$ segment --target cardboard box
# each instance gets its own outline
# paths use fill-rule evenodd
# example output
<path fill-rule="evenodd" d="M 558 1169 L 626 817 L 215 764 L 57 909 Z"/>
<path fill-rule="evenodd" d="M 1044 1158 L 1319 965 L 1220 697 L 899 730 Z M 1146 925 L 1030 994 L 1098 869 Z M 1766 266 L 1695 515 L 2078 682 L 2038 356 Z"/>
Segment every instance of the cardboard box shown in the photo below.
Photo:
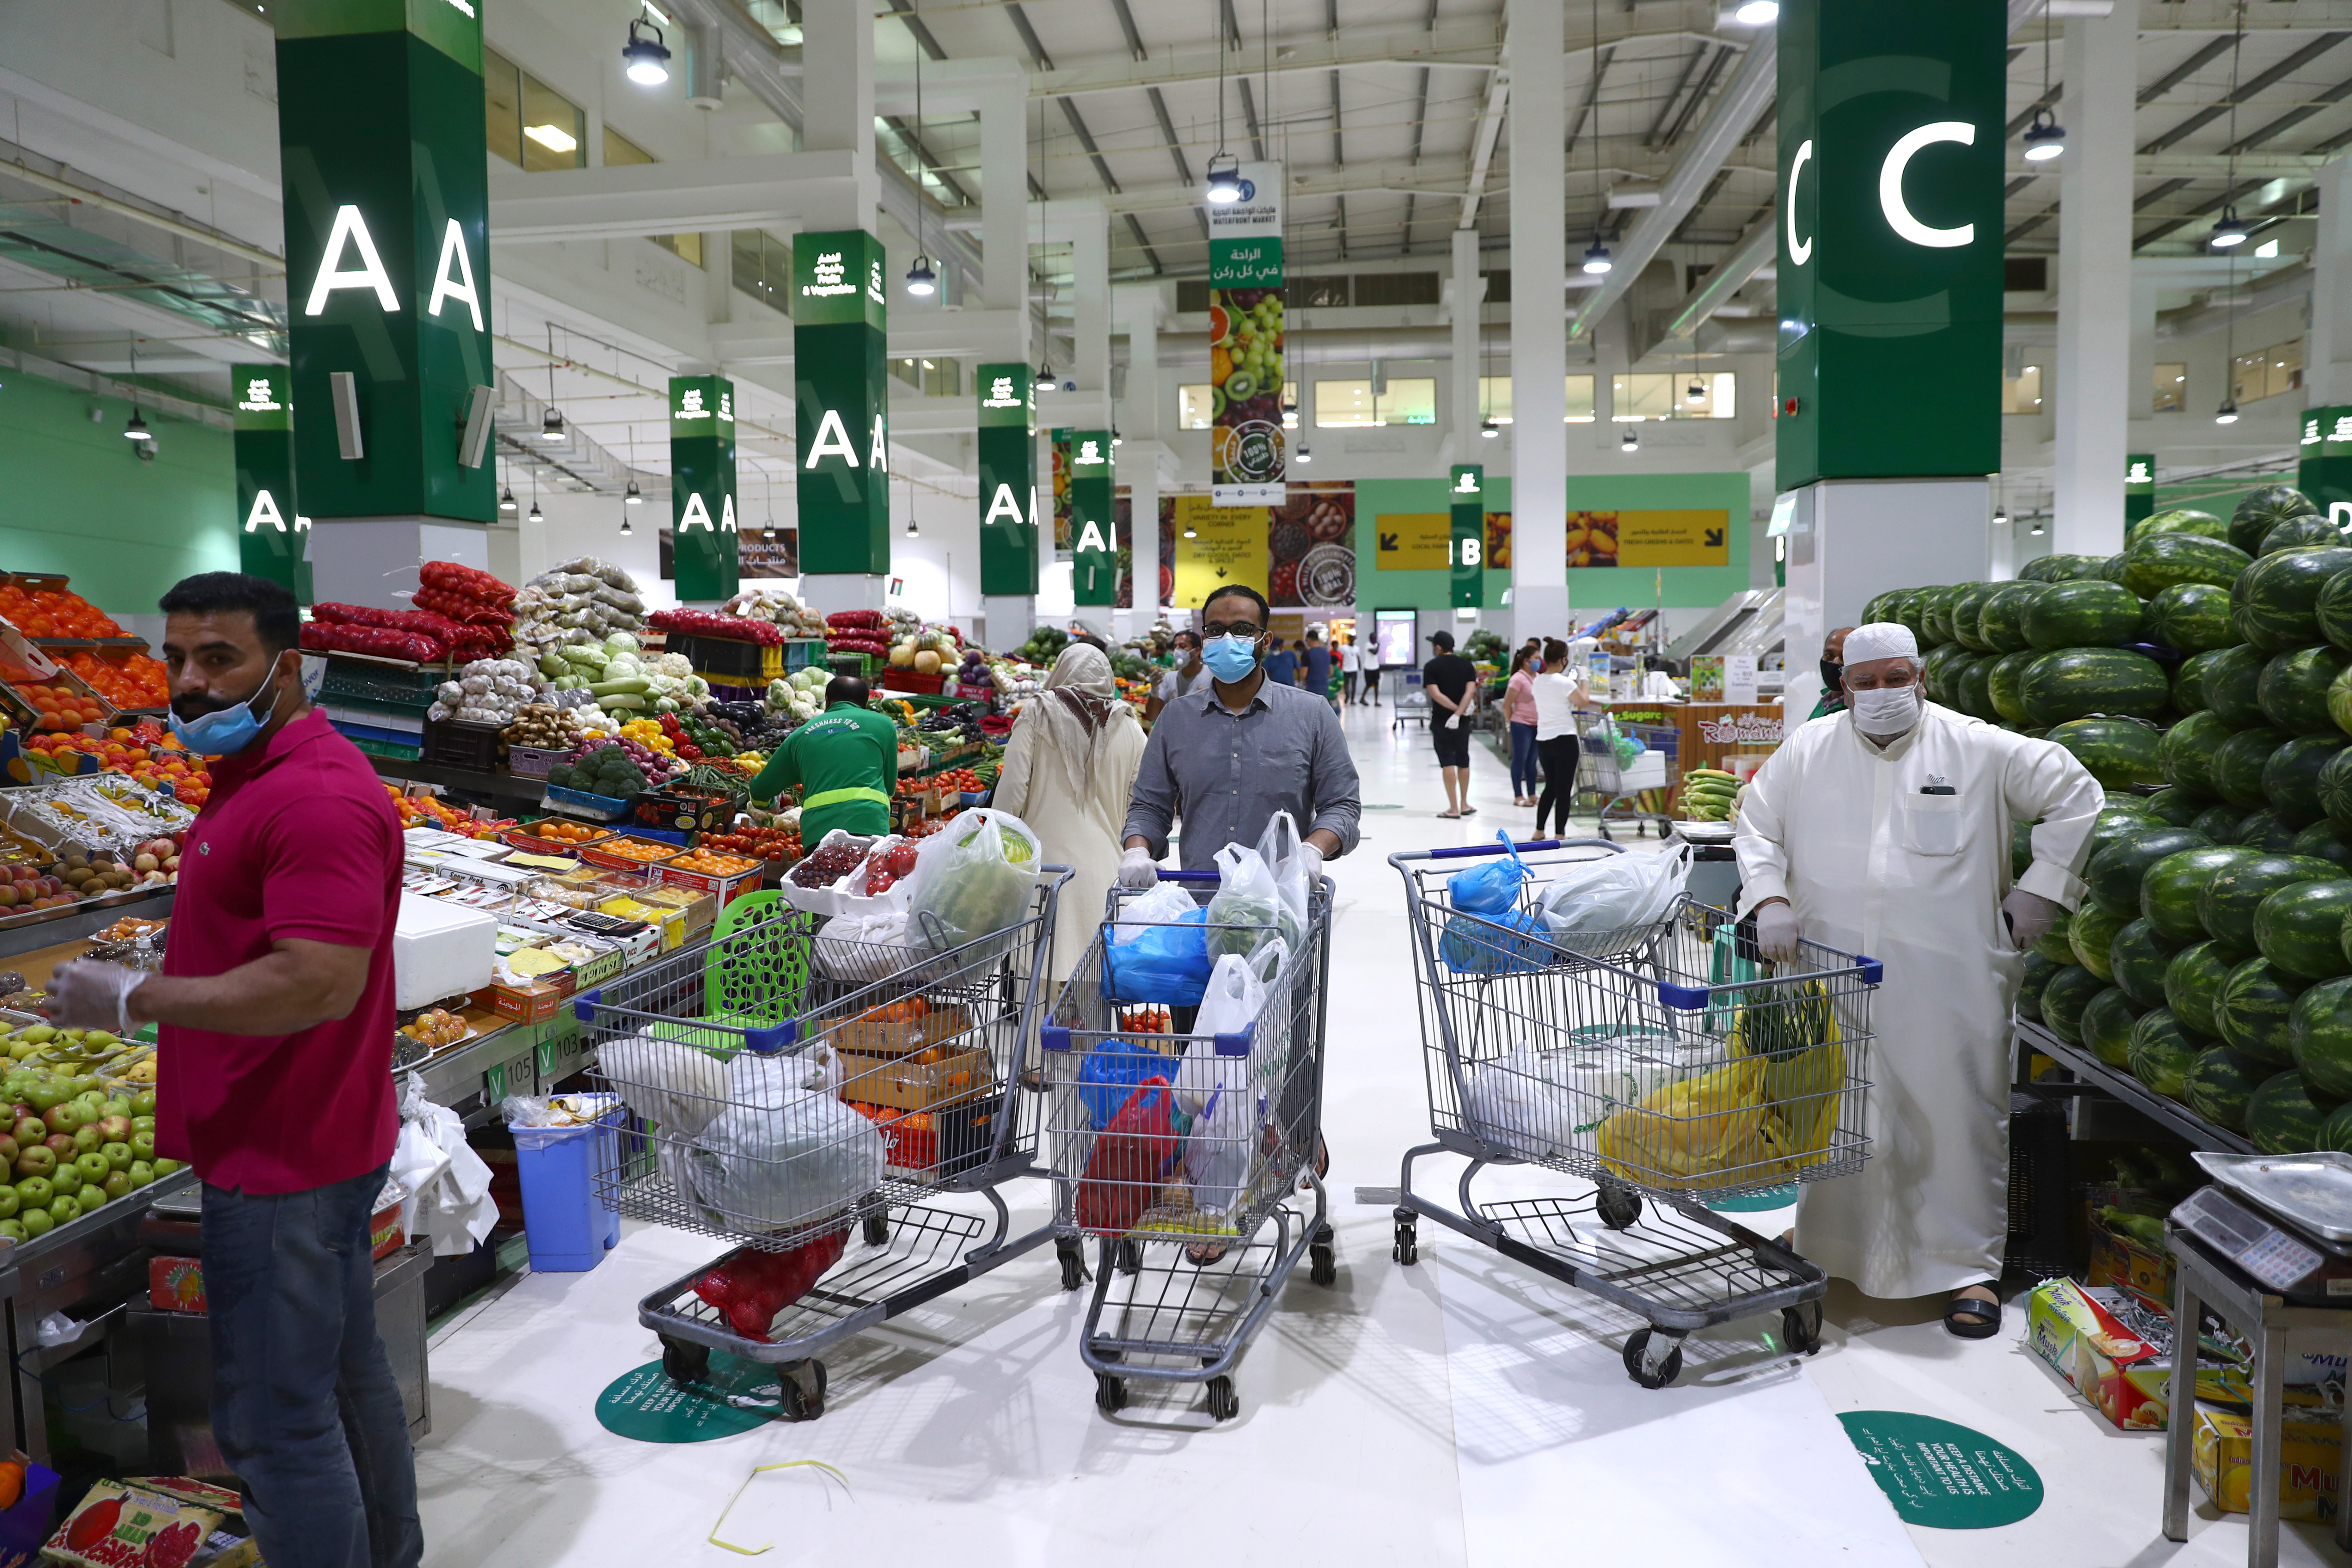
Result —
<path fill-rule="evenodd" d="M 653 840 L 638 839 L 629 835 L 616 835 L 599 843 L 582 847 L 578 852 L 582 860 L 588 864 L 607 869 L 635 872 L 652 876 L 652 868 L 665 860 L 685 852 L 683 847 Z M 625 839 L 640 844 L 648 844 L 663 852 L 659 856 L 645 858 L 614 852 L 610 847 Z"/>
<path fill-rule="evenodd" d="M 945 1053 L 940 1061 L 918 1061 L 915 1058 L 839 1053 L 843 1098 L 907 1110 L 927 1110 L 990 1094 L 995 1086 L 992 1054 L 984 1048 L 973 1047 Z"/>
<path fill-rule="evenodd" d="M 14 1461 L 25 1467 L 24 1487 L 17 1501 L 0 1512 L 0 1568 L 22 1568 L 37 1561 L 43 1542 L 49 1535 L 61 1479 L 57 1472 L 33 1460 L 20 1449 L 13 1455 Z"/>
<path fill-rule="evenodd" d="M 2090 1286 L 2113 1286 L 2129 1289 L 2160 1310 L 2168 1310 L 2173 1299 L 2176 1267 L 2169 1255 L 2147 1248 L 2133 1239 L 2109 1231 L 2094 1218 L 2090 1229 L 2089 1259 L 2084 1279 Z"/>
<path fill-rule="evenodd" d="M 891 1021 L 860 1017 L 851 1018 L 833 1026 L 830 1037 L 835 1051 L 847 1055 L 890 1057 L 912 1055 L 964 1034 L 971 1026 L 969 1015 L 960 1005 L 933 1009 L 915 1020 Z"/>
<path fill-rule="evenodd" d="M 765 867 L 756 866 L 733 875 L 724 877 L 666 865 L 660 868 L 661 879 L 669 885 L 714 895 L 717 906 L 722 906 L 758 886 Z"/>
<path fill-rule="evenodd" d="M 2280 1511 L 2282 1519 L 2327 1521 L 2336 1518 L 2341 1460 L 2341 1424 L 2337 1418 L 2307 1419 L 2290 1413 L 2282 1423 L 2280 1465 Z M 2209 1497 L 2223 1512 L 2250 1512 L 2252 1471 L 2252 1426 L 2250 1420 L 2231 1412 L 2199 1410 L 2192 1450 L 2192 1469 Z"/>
<path fill-rule="evenodd" d="M 2027 1348 L 2052 1365 L 2070 1384 L 2092 1398 L 2094 1391 L 2078 1380 L 2078 1372 L 2086 1368 L 2095 1379 L 2103 1364 L 2125 1368 L 2150 1360 L 2156 1353 L 2073 1280 L 2061 1277 L 2037 1287 L 2028 1297 Z M 2091 1341 L 2088 1356 L 2079 1348 L 2084 1340 Z"/>
<path fill-rule="evenodd" d="M 200 1261 L 196 1258 L 158 1255 L 149 1260 L 150 1305 L 159 1310 L 204 1315 L 208 1310 Z"/>
<path fill-rule="evenodd" d="M 561 983 L 541 982 L 519 988 L 495 984 L 471 994 L 472 1005 L 518 1023 L 534 1024 L 553 1017 L 573 990 L 570 974 L 561 976 Z"/>
<path fill-rule="evenodd" d="M 189 1568 L 211 1535 L 225 1522 L 221 1512 L 142 1488 L 110 1480 L 98 1482 L 41 1549 L 45 1558 L 78 1568 Z"/>

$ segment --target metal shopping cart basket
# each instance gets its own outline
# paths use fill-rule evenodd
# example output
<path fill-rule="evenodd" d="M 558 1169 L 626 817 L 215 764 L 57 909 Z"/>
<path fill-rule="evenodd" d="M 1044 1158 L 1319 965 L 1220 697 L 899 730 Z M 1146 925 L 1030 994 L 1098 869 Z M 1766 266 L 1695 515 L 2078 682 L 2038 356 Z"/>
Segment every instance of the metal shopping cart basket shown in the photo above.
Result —
<path fill-rule="evenodd" d="M 905 946 L 856 942 L 827 934 L 827 921 L 761 892 L 740 899 L 710 939 L 646 964 L 574 999 L 604 1079 L 635 1116 L 599 1174 L 599 1192 L 622 1214 L 734 1243 L 730 1253 L 644 1298 L 638 1320 L 660 1337 L 665 1369 L 680 1386 L 704 1380 L 713 1349 L 778 1368 L 782 1414 L 794 1420 L 823 1415 L 827 1376 L 818 1354 L 838 1341 L 938 1297 L 1046 1242 L 1054 1225 L 1014 1237 L 999 1184 L 1035 1171 L 1036 1121 L 1013 1090 L 1043 995 L 1041 988 L 1065 868 L 1046 866 L 1015 924 L 957 946 L 914 932 Z M 993 1218 L 930 1201 L 951 1193 L 983 1197 Z"/>
<path fill-rule="evenodd" d="M 1641 837 L 1654 823 L 1664 838 L 1674 820 L 1664 808 L 1665 795 L 1678 780 L 1679 734 L 1673 728 L 1624 723 L 1605 710 L 1577 713 L 1580 742 L 1579 792 L 1593 799 L 1602 838 L 1611 839 L 1610 823 L 1631 821 Z M 1629 758 L 1622 756 L 1621 741 L 1638 742 L 1642 749 Z M 1645 805 L 1642 796 L 1654 793 L 1652 804 Z"/>
<path fill-rule="evenodd" d="M 1319 1147 L 1331 882 L 1317 879 L 1304 931 L 1289 932 L 1257 1016 L 1241 1032 L 1189 1034 L 1195 1010 L 1120 1000 L 1107 955 L 1122 907 L 1139 895 L 1114 887 L 1106 921 L 1041 1030 L 1046 1134 L 1056 1199 L 1066 1289 L 1084 1284 L 1083 1239 L 1097 1242 L 1097 1266 L 1079 1350 L 1106 1414 L 1125 1406 L 1129 1381 L 1204 1384 L 1208 1414 L 1221 1422 L 1239 1413 L 1231 1373 L 1303 1257 L 1318 1285 L 1336 1280 L 1336 1261 L 1323 1181 L 1316 1167 Z M 1210 948 L 1248 951 L 1264 927 L 1206 926 Z M 1215 872 L 1160 871 L 1205 905 L 1218 889 Z M 1304 1217 L 1289 1200 L 1303 1182 L 1314 1202 Z"/>
<path fill-rule="evenodd" d="M 1627 1373 L 1644 1387 L 1663 1387 L 1678 1374 L 1686 1334 L 1732 1319 L 1780 1311 L 1786 1347 L 1808 1354 L 1818 1346 L 1825 1273 L 1791 1250 L 1712 1211 L 1708 1204 L 1853 1173 L 1866 1159 L 1871 1002 L 1883 965 L 1806 942 L 1800 961 L 1774 967 L 1758 961 L 1730 914 L 1676 893 L 1664 918 L 1622 930 L 1553 930 L 1538 903 L 1552 884 L 1591 876 L 1592 860 L 1626 853 L 1598 839 L 1516 846 L 1529 873 L 1510 906 L 1482 916 L 1454 908 L 1449 879 L 1465 859 L 1505 853 L 1497 844 L 1391 855 L 1406 885 L 1434 1142 L 1404 1154 L 1393 1256 L 1402 1265 L 1417 1260 L 1417 1219 L 1423 1215 L 1541 1273 L 1644 1318 L 1622 1351 Z M 1470 1189 L 1486 1165 L 1538 1164 L 1592 1184 L 1563 1196 L 1478 1203 Z M 1439 1152 L 1468 1156 L 1455 1211 L 1413 1193 L 1414 1161 Z"/>

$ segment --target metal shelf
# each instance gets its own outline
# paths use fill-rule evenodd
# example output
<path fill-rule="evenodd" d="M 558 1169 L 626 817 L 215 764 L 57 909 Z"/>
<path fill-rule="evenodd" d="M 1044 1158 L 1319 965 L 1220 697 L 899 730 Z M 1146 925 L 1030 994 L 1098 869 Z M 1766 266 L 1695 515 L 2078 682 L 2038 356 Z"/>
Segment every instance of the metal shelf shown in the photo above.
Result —
<path fill-rule="evenodd" d="M 2126 1103 L 2188 1141 L 2193 1148 L 2239 1153 L 2257 1152 L 2246 1137 L 2218 1127 L 2182 1104 L 2156 1093 L 2129 1075 L 2102 1062 L 2086 1050 L 2060 1040 L 2045 1027 L 2027 1020 L 2013 1021 L 2014 1037 L 2055 1061 L 2080 1079 Z"/>

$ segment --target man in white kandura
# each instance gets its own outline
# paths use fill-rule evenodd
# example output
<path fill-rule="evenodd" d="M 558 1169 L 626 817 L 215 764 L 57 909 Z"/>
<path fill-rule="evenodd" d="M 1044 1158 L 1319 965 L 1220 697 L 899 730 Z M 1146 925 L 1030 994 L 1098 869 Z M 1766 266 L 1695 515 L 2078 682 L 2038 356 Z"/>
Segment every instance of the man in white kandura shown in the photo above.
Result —
<path fill-rule="evenodd" d="M 1865 1119 L 1871 1157 L 1856 1174 L 1804 1187 L 1795 1242 L 1803 1254 L 1874 1298 L 1906 1298 L 1951 1291 L 1944 1323 L 1958 1338 L 1988 1338 L 1999 1330 L 2008 1170 L 2008 1022 L 2026 950 L 2082 897 L 2081 869 L 2104 794 L 2096 780 L 2063 747 L 2001 730 L 1923 700 L 1916 637 L 1902 624 L 1874 623 L 1853 628 L 1843 649 L 1848 710 L 1804 723 L 1754 775 L 1738 813 L 1735 846 L 1746 898 L 1765 957 L 1796 957 L 1800 938 L 1884 962 L 1885 981 L 1873 1000 L 1874 1056 Z M 2032 864 L 2011 887 L 2011 826 L 2032 822 Z"/>

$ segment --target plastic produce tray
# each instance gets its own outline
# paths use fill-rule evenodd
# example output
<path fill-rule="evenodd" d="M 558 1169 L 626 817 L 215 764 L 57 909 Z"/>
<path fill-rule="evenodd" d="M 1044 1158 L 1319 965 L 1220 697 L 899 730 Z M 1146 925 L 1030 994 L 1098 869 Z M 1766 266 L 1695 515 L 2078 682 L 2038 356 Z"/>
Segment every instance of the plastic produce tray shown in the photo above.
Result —
<path fill-rule="evenodd" d="M 432 764 L 487 773 L 497 773 L 503 742 L 500 726 L 457 720 L 427 721 L 424 729 L 420 760 Z"/>
<path fill-rule="evenodd" d="M 612 822 L 618 820 L 627 814 L 631 803 L 625 798 L 605 797 L 573 789 L 551 784 L 546 787 L 545 798 L 550 806 L 560 810 L 562 815 L 593 821 Z"/>

